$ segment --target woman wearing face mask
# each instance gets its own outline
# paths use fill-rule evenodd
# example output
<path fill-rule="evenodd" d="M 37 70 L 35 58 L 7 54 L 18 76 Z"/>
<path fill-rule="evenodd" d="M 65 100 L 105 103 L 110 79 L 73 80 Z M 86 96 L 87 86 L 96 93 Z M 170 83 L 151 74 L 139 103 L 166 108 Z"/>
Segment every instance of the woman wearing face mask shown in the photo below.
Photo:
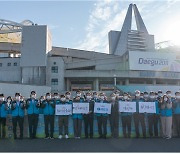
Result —
<path fill-rule="evenodd" d="M 128 112 L 121 112 L 121 116 L 122 120 L 120 121 L 122 121 L 123 133 L 124 138 L 128 138 L 126 137 L 130 138 L 131 136 L 131 128 L 132 114 L 134 113 Z M 129 102 L 130 100 L 128 96 L 128 93 L 124 92 L 123 99 L 120 101 Z M 128 132 L 127 134 L 126 130 L 127 128 Z"/>
<path fill-rule="evenodd" d="M 103 138 L 106 139 L 107 131 L 107 124 L 108 114 L 100 113 L 96 113 L 97 120 L 98 126 L 98 128 L 99 138 Z M 105 99 L 105 95 L 104 93 L 100 93 L 99 95 L 99 99 L 95 102 L 100 103 L 110 103 Z"/>
<path fill-rule="evenodd" d="M 54 139 L 53 135 L 54 133 L 54 121 L 55 107 L 55 103 L 53 99 L 51 99 L 51 95 L 50 93 L 46 93 L 46 98 L 42 103 L 41 107 L 43 108 L 44 119 L 45 127 L 45 139 Z M 50 134 L 49 131 L 49 125 L 50 127 Z"/>
<path fill-rule="evenodd" d="M 0 138 L 3 138 L 3 140 L 6 136 L 6 128 L 5 130 L 6 124 L 6 118 L 9 113 L 9 108 L 10 110 L 9 106 L 10 107 L 6 101 L 5 102 L 4 94 L 0 94 Z"/>
<path fill-rule="evenodd" d="M 69 119 L 69 115 L 59 115 L 59 137 L 57 138 L 62 139 L 63 135 L 63 127 L 64 129 L 65 138 L 68 139 L 69 138 L 68 133 L 68 129 Z M 60 100 L 58 104 L 65 105 L 65 104 L 69 104 L 71 103 L 67 102 L 66 97 L 65 95 L 61 95 L 60 98 Z"/>
<path fill-rule="evenodd" d="M 11 107 L 12 119 L 13 127 L 14 139 L 17 139 L 16 129 L 17 125 L 18 122 L 20 129 L 20 139 L 23 139 L 23 131 L 24 115 L 25 103 L 22 101 L 21 100 L 20 93 L 16 93 L 15 96 L 15 100 L 12 102 Z"/>
<path fill-rule="evenodd" d="M 118 99 L 117 101 L 116 96 L 113 92 L 110 96 L 111 110 L 111 114 L 109 116 L 111 131 L 111 137 L 114 138 L 118 138 L 119 136 L 119 110 Z"/>
<path fill-rule="evenodd" d="M 81 134 L 82 124 L 83 116 L 80 112 L 79 114 L 74 114 L 72 115 L 74 127 L 74 135 L 75 139 L 80 139 L 81 138 Z M 83 103 L 84 101 L 84 99 L 79 95 L 77 96 L 73 99 L 73 103 Z"/>
<path fill-rule="evenodd" d="M 30 98 L 29 97 L 26 101 L 26 106 L 28 118 L 29 128 L 29 135 L 30 139 L 35 139 L 36 137 L 36 132 L 38 124 L 39 114 L 40 103 L 36 98 L 36 93 L 35 91 L 31 91 Z"/>
<path fill-rule="evenodd" d="M 174 125 L 172 125 L 176 128 L 174 129 L 177 130 L 177 137 L 180 137 L 180 92 L 178 91 L 176 92 L 175 93 L 175 100 L 174 98 L 172 105 L 173 103 L 173 112 L 174 114 L 173 113 Z"/>
<path fill-rule="evenodd" d="M 151 137 L 156 136 L 154 137 L 158 137 L 158 126 L 159 116 L 159 112 L 158 101 L 155 96 L 155 92 L 151 91 L 150 94 L 148 102 L 155 102 L 156 109 L 156 113 L 147 113 L 148 120 L 149 130 L 149 136 Z"/>
<path fill-rule="evenodd" d="M 85 102 L 89 103 L 89 112 L 88 114 L 84 114 L 83 117 L 84 121 L 85 135 L 86 140 L 88 137 L 93 138 L 93 127 L 94 113 L 93 114 L 94 110 L 93 112 L 94 106 L 94 101 L 92 99 L 91 93 L 89 92 L 87 92 L 85 98 L 86 98 Z"/>
<path fill-rule="evenodd" d="M 136 138 L 139 138 L 140 134 L 139 133 L 139 123 L 141 123 L 142 130 L 143 134 L 143 138 L 146 138 L 146 130 L 145 121 L 145 117 L 144 113 L 139 113 L 139 102 L 144 102 L 144 99 L 140 98 L 140 92 L 141 91 L 137 90 L 135 92 L 135 98 L 131 101 L 136 102 L 136 111 L 137 112 L 133 113 L 134 122 L 135 124 Z"/>
<path fill-rule="evenodd" d="M 163 138 L 170 139 L 171 139 L 172 135 L 172 103 L 170 99 L 167 95 L 164 95 L 161 102 L 160 108 L 161 116 L 161 120 L 162 130 Z"/>

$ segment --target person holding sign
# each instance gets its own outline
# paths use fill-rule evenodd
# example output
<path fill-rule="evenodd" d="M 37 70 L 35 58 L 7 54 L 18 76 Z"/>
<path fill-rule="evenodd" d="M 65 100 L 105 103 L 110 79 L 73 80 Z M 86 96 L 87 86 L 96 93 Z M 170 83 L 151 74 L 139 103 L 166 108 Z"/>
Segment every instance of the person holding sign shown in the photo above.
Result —
<path fill-rule="evenodd" d="M 88 104 L 89 102 L 89 112 L 88 114 L 84 114 L 83 117 L 84 121 L 85 133 L 85 138 L 89 138 L 87 137 L 93 138 L 93 125 L 94 115 L 93 111 L 94 107 L 94 100 L 93 102 L 91 94 L 92 93 L 88 92 L 86 94 L 86 100 L 85 100 Z M 90 134 L 88 131 L 88 126 L 90 129 Z"/>
<path fill-rule="evenodd" d="M 123 130 L 123 134 L 124 138 L 128 138 L 126 137 L 130 138 L 131 136 L 131 128 L 132 114 L 134 113 L 130 112 L 121 112 L 122 124 Z M 128 93 L 124 92 L 123 97 L 121 100 L 123 102 L 129 102 L 130 100 Z M 128 131 L 128 133 L 126 133 L 126 128 Z"/>
<path fill-rule="evenodd" d="M 180 137 L 180 92 L 178 91 L 176 92 L 175 93 L 175 99 L 173 101 L 173 108 L 174 116 L 173 114 L 174 124 L 176 125 L 174 125 L 177 131 L 177 136 Z"/>
<path fill-rule="evenodd" d="M 116 138 L 120 137 L 119 136 L 119 110 L 118 97 L 116 97 L 115 93 L 112 93 L 110 97 L 111 109 L 111 114 L 109 116 L 110 121 L 111 133 L 111 137 Z"/>
<path fill-rule="evenodd" d="M 62 137 L 63 133 L 62 134 L 63 131 L 63 129 L 64 127 L 65 137 L 67 140 L 69 138 L 68 133 L 68 129 L 69 119 L 69 115 L 59 115 L 59 137 L 57 138 L 62 139 L 63 135 Z M 59 100 L 57 97 L 56 100 L 56 104 L 58 105 L 59 104 L 63 104 L 61 105 L 65 104 L 69 104 L 70 103 L 66 101 L 66 96 L 65 95 L 61 95 Z"/>
<path fill-rule="evenodd" d="M 17 139 L 16 129 L 17 125 L 17 123 L 19 124 L 20 132 L 20 139 L 23 139 L 23 130 L 24 116 L 25 104 L 24 102 L 20 100 L 20 95 L 21 97 L 20 93 L 16 93 L 15 96 L 15 100 L 12 102 L 11 107 L 12 118 L 13 128 L 14 139 Z"/>
<path fill-rule="evenodd" d="M 51 99 L 51 95 L 50 93 L 46 93 L 46 98 L 42 103 L 41 107 L 43 108 L 44 119 L 45 127 L 45 139 L 54 139 L 53 135 L 54 131 L 54 121 L 55 107 L 55 103 L 53 99 Z M 50 127 L 50 135 L 49 132 L 49 125 Z"/>
<path fill-rule="evenodd" d="M 98 126 L 98 128 L 99 138 L 103 138 L 106 139 L 107 131 L 107 124 L 108 114 L 106 113 L 96 113 L 97 120 Z M 99 95 L 99 99 L 95 102 L 98 103 L 110 103 L 105 99 L 105 95 L 104 93 L 100 93 Z"/>
<path fill-rule="evenodd" d="M 35 91 L 31 91 L 30 98 L 26 100 L 26 107 L 28 116 L 29 130 L 29 135 L 30 139 L 35 139 L 36 137 L 36 132 L 38 124 L 39 113 L 40 103 L 36 98 L 36 93 Z"/>
<path fill-rule="evenodd" d="M 139 113 L 139 102 L 144 102 L 144 99 L 140 98 L 140 92 L 141 91 L 137 90 L 135 92 L 135 98 L 131 101 L 136 102 L 136 113 L 133 114 L 134 122 L 135 124 L 136 138 L 139 138 L 140 134 L 139 133 L 139 122 L 141 125 L 143 134 L 143 138 L 146 138 L 146 130 L 145 121 L 145 117 L 144 113 Z"/>
<path fill-rule="evenodd" d="M 149 132 L 149 136 L 151 137 L 156 136 L 154 137 L 158 137 L 158 127 L 159 115 L 159 111 L 158 102 L 155 96 L 155 92 L 151 91 L 150 93 L 149 100 L 148 98 L 147 102 L 155 102 L 156 109 L 156 113 L 147 113 L 148 118 Z M 153 130 L 154 128 L 154 132 L 153 134 Z"/>
<path fill-rule="evenodd" d="M 171 98 L 170 98 L 165 94 L 162 99 L 160 106 L 161 120 L 162 130 L 163 138 L 170 139 L 171 139 L 172 135 L 172 103 Z"/>
<path fill-rule="evenodd" d="M 78 113 L 74 114 L 73 112 L 72 119 L 73 117 L 74 131 L 74 135 L 75 139 L 80 139 L 81 138 L 81 134 L 82 124 L 83 117 L 82 113 L 80 113 L 76 114 Z M 73 103 L 80 103 L 84 102 L 84 98 L 81 97 L 81 92 L 79 91 L 76 92 L 77 96 L 73 99 Z"/>

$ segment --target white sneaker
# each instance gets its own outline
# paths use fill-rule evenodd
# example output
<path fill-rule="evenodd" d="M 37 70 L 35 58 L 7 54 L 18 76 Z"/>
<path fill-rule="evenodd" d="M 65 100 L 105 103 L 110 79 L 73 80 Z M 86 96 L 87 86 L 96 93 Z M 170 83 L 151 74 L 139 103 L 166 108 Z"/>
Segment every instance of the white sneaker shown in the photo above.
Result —
<path fill-rule="evenodd" d="M 66 134 L 65 137 L 67 139 L 70 137 Z"/>
<path fill-rule="evenodd" d="M 62 139 L 62 135 L 58 135 L 60 136 L 57 138 Z"/>

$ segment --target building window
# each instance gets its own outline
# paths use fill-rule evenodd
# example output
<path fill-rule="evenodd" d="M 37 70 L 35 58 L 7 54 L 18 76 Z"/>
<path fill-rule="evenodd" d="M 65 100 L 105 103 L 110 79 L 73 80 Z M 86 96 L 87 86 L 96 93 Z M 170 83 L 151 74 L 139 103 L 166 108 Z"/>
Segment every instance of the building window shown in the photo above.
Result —
<path fill-rule="evenodd" d="M 15 61 L 14 66 L 17 66 L 17 62 L 16 63 Z"/>
<path fill-rule="evenodd" d="M 11 63 L 8 63 L 7 66 L 11 66 Z"/>
<path fill-rule="evenodd" d="M 0 63 L 0 67 L 2 67 L 2 63 Z"/>
<path fill-rule="evenodd" d="M 51 68 L 51 72 L 54 73 L 58 73 L 58 66 L 52 66 Z"/>
<path fill-rule="evenodd" d="M 56 65 L 56 62 L 52 63 L 55 65 Z"/>
<path fill-rule="evenodd" d="M 58 79 L 51 79 L 51 85 L 58 85 Z"/>

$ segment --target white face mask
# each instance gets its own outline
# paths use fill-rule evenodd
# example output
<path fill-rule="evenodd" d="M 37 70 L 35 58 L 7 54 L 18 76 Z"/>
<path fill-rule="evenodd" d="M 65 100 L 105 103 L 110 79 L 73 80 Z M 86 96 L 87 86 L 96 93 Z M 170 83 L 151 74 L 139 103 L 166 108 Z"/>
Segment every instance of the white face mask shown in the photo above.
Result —
<path fill-rule="evenodd" d="M 165 101 L 167 101 L 169 99 L 165 97 L 164 100 Z"/>
<path fill-rule="evenodd" d="M 154 96 L 150 96 L 151 99 L 154 99 L 156 97 Z"/>
<path fill-rule="evenodd" d="M 55 99 L 59 99 L 59 96 L 55 96 Z"/>
<path fill-rule="evenodd" d="M 115 97 L 111 97 L 112 100 L 115 100 L 117 98 Z"/>
<path fill-rule="evenodd" d="M 66 95 L 67 98 L 70 99 L 71 95 Z"/>
<path fill-rule="evenodd" d="M 47 99 L 51 99 L 51 96 L 47 96 Z"/>
<path fill-rule="evenodd" d="M 12 101 L 9 99 L 6 101 L 10 103 Z"/>
<path fill-rule="evenodd" d="M 36 95 L 31 95 L 31 96 L 34 100 L 36 97 Z"/>
<path fill-rule="evenodd" d="M 20 101 L 24 101 L 24 99 L 20 99 Z"/>
<path fill-rule="evenodd" d="M 168 97 L 171 97 L 171 94 L 168 94 Z"/>
<path fill-rule="evenodd" d="M 128 100 L 128 96 L 124 96 L 125 101 L 127 98 Z"/>
<path fill-rule="evenodd" d="M 20 100 L 20 96 L 16 96 L 15 98 L 18 102 Z"/>
<path fill-rule="evenodd" d="M 93 97 L 89 96 L 85 96 L 88 98 L 86 99 L 91 99 Z"/>
<path fill-rule="evenodd" d="M 94 95 L 94 98 L 98 98 L 98 95 Z"/>
<path fill-rule="evenodd" d="M 103 100 L 104 100 L 104 96 L 100 96 L 100 99 Z"/>
<path fill-rule="evenodd" d="M 0 97 L 0 101 L 4 101 L 4 97 Z"/>
<path fill-rule="evenodd" d="M 61 97 L 61 101 L 63 101 L 63 102 L 67 99 L 63 97 L 62 99 Z"/>
<path fill-rule="evenodd" d="M 149 97 L 147 96 L 149 95 L 144 95 L 145 98 Z"/>
<path fill-rule="evenodd" d="M 158 93 L 158 97 L 159 95 L 161 98 L 162 94 L 163 93 Z"/>
<path fill-rule="evenodd" d="M 42 103 L 42 101 L 45 99 L 40 99 Z"/>
<path fill-rule="evenodd" d="M 81 97 L 81 93 L 76 93 L 78 94 L 76 95 Z"/>
<path fill-rule="evenodd" d="M 140 98 L 145 98 L 142 96 L 140 96 Z"/>
<path fill-rule="evenodd" d="M 135 94 L 136 97 L 139 97 L 141 95 L 139 94 Z"/>

